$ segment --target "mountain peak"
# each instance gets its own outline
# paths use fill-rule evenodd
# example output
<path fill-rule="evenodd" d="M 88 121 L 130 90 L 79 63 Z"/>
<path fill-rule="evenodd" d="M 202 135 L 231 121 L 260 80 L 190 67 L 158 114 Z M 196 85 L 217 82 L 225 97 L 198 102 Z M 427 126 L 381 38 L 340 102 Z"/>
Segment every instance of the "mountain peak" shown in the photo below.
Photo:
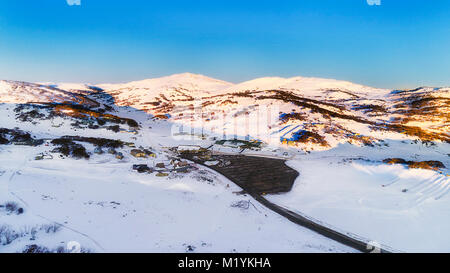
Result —
<path fill-rule="evenodd" d="M 157 88 L 184 87 L 182 86 L 197 87 L 201 89 L 205 88 L 212 91 L 232 86 L 233 84 L 222 80 L 216 79 L 199 74 L 187 73 L 173 74 L 173 75 L 156 78 L 152 78 L 125 83 L 119 84 L 103 84 L 97 85 L 105 89 L 128 88 Z"/>

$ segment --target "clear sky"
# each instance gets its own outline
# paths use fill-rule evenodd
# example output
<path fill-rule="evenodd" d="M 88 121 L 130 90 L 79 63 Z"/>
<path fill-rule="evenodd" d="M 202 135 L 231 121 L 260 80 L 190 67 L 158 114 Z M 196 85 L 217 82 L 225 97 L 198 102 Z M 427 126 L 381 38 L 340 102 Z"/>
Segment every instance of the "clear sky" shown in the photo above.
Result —
<path fill-rule="evenodd" d="M 341 79 L 377 87 L 396 88 L 407 88 L 425 85 L 434 86 L 450 86 L 450 0 L 381 0 L 381 5 L 368 5 L 367 0 L 199 0 L 168 1 L 122 0 L 81 0 L 81 5 L 68 5 L 67 0 L 0 0 L 0 79 L 22 80 L 26 81 L 83 82 L 97 83 L 108 82 L 123 82 L 186 72 L 197 73 L 233 82 L 239 82 L 262 76 L 309 76 Z M 79 0 L 68 0 L 75 3 Z"/>

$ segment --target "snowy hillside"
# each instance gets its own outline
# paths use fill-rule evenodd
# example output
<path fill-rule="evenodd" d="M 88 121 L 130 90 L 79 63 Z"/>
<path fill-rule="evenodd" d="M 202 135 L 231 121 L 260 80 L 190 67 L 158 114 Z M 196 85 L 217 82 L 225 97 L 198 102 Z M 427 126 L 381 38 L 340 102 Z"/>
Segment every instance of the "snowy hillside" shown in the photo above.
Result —
<path fill-rule="evenodd" d="M 400 139 L 413 139 L 450 141 L 449 130 L 449 88 L 421 88 L 410 91 L 395 91 L 373 88 L 348 82 L 326 79 L 296 77 L 287 79 L 281 78 L 261 78 L 234 85 L 202 76 L 189 74 L 181 74 L 162 78 L 118 85 L 99 85 L 115 98 L 117 104 L 129 106 L 149 113 L 163 119 L 170 117 L 172 122 L 183 124 L 197 123 L 190 127 L 203 131 L 206 126 L 210 134 L 223 134 L 247 138 L 251 135 L 255 139 L 273 143 L 277 142 L 307 150 L 332 148 L 341 143 L 350 143 L 362 145 L 374 145 L 387 138 Z M 270 115 L 270 121 L 256 132 L 251 127 L 252 120 L 251 115 Z M 233 117 L 235 124 L 230 124 L 223 120 L 225 115 Z M 422 103 L 424 107 L 415 107 Z"/>
<path fill-rule="evenodd" d="M 354 96 L 365 96 L 373 98 L 377 96 L 381 96 L 387 94 L 388 90 L 373 88 L 345 81 L 341 81 L 330 79 L 300 77 L 286 78 L 270 77 L 268 78 L 260 78 L 234 85 L 222 91 L 224 93 L 255 91 L 280 90 L 289 91 L 300 94 L 306 97 L 322 97 L 328 99 L 342 99 L 351 98 Z"/>
<path fill-rule="evenodd" d="M 204 96 L 212 94 L 222 89 L 232 86 L 232 84 L 222 81 L 206 77 L 206 76 L 188 73 L 184 73 L 161 78 L 132 82 L 124 84 L 102 84 L 98 86 L 114 96 L 117 105 L 124 106 L 132 106 L 137 109 L 143 110 L 147 110 L 154 106 L 167 101 L 191 101 Z"/>
<path fill-rule="evenodd" d="M 286 169 L 246 164 L 250 158 L 278 160 L 291 174 L 293 169 L 299 174 L 287 191 L 274 188 L 271 181 L 263 186 L 272 190 L 260 193 L 270 201 L 320 223 L 366 242 L 373 241 L 400 251 L 449 252 L 450 238 L 444 231 L 450 229 L 450 222 L 445 216 L 450 200 L 450 103 L 450 88 L 420 88 L 413 90 L 392 90 L 378 89 L 342 81 L 314 78 L 262 78 L 238 84 L 233 84 L 199 75 L 187 73 L 122 84 L 34 83 L 0 81 L 0 252 L 70 252 L 75 241 L 86 252 L 351 252 L 356 250 L 291 222 L 257 201 L 236 182 L 243 180 L 277 175 Z M 228 167 L 242 176 L 225 176 Z M 185 152 L 195 155 L 189 161 Z M 233 167 L 234 162 L 244 163 Z"/>
<path fill-rule="evenodd" d="M 55 102 L 84 103 L 81 97 L 74 93 L 60 89 L 50 85 L 45 85 L 22 82 L 10 81 L 1 80 L 0 83 L 0 103 L 46 103 Z"/>

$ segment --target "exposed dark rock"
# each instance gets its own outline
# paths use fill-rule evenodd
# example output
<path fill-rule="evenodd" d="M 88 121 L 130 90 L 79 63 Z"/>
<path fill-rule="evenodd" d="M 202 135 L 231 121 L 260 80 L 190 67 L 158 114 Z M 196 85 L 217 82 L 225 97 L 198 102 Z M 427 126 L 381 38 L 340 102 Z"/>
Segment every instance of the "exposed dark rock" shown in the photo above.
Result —
<path fill-rule="evenodd" d="M 140 173 L 150 172 L 152 171 L 151 168 L 147 167 L 149 166 L 145 164 L 136 164 L 134 165 L 133 166 L 133 170 L 135 170 Z"/>
<path fill-rule="evenodd" d="M 388 158 L 384 160 L 383 159 L 383 163 L 390 164 L 401 164 L 406 165 L 410 168 L 416 168 L 425 169 L 436 170 L 446 168 L 446 167 L 442 162 L 438 161 L 407 161 L 401 158 Z"/>

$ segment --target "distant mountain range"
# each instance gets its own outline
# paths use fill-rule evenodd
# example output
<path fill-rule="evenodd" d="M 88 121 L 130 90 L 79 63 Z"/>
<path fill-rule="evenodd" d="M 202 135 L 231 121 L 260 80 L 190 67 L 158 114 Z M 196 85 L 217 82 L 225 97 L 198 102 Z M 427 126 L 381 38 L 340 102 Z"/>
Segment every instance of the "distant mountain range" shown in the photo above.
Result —
<path fill-rule="evenodd" d="M 83 104 L 90 103 L 86 95 L 102 92 L 111 96 L 111 104 L 130 107 L 145 111 L 158 119 L 167 119 L 175 123 L 187 124 L 199 119 L 212 130 L 217 132 L 238 130 L 237 135 L 268 142 L 268 136 L 273 136 L 282 143 L 306 150 L 325 149 L 347 142 L 359 145 L 378 145 L 385 139 L 415 138 L 424 141 L 439 141 L 450 142 L 450 88 L 439 88 L 423 87 L 412 90 L 398 90 L 378 89 L 348 82 L 328 79 L 297 77 L 287 79 L 275 77 L 261 78 L 237 84 L 230 83 L 200 75 L 185 73 L 165 77 L 121 84 L 102 84 L 94 86 L 83 84 L 42 84 L 7 81 L 0 81 L 0 102 L 9 103 L 69 103 Z M 266 112 L 271 109 L 271 115 L 276 114 L 276 119 L 269 122 L 257 131 L 251 128 L 261 127 L 259 123 L 248 119 L 256 112 Z M 234 125 L 221 118 L 225 115 L 232 116 Z"/>

